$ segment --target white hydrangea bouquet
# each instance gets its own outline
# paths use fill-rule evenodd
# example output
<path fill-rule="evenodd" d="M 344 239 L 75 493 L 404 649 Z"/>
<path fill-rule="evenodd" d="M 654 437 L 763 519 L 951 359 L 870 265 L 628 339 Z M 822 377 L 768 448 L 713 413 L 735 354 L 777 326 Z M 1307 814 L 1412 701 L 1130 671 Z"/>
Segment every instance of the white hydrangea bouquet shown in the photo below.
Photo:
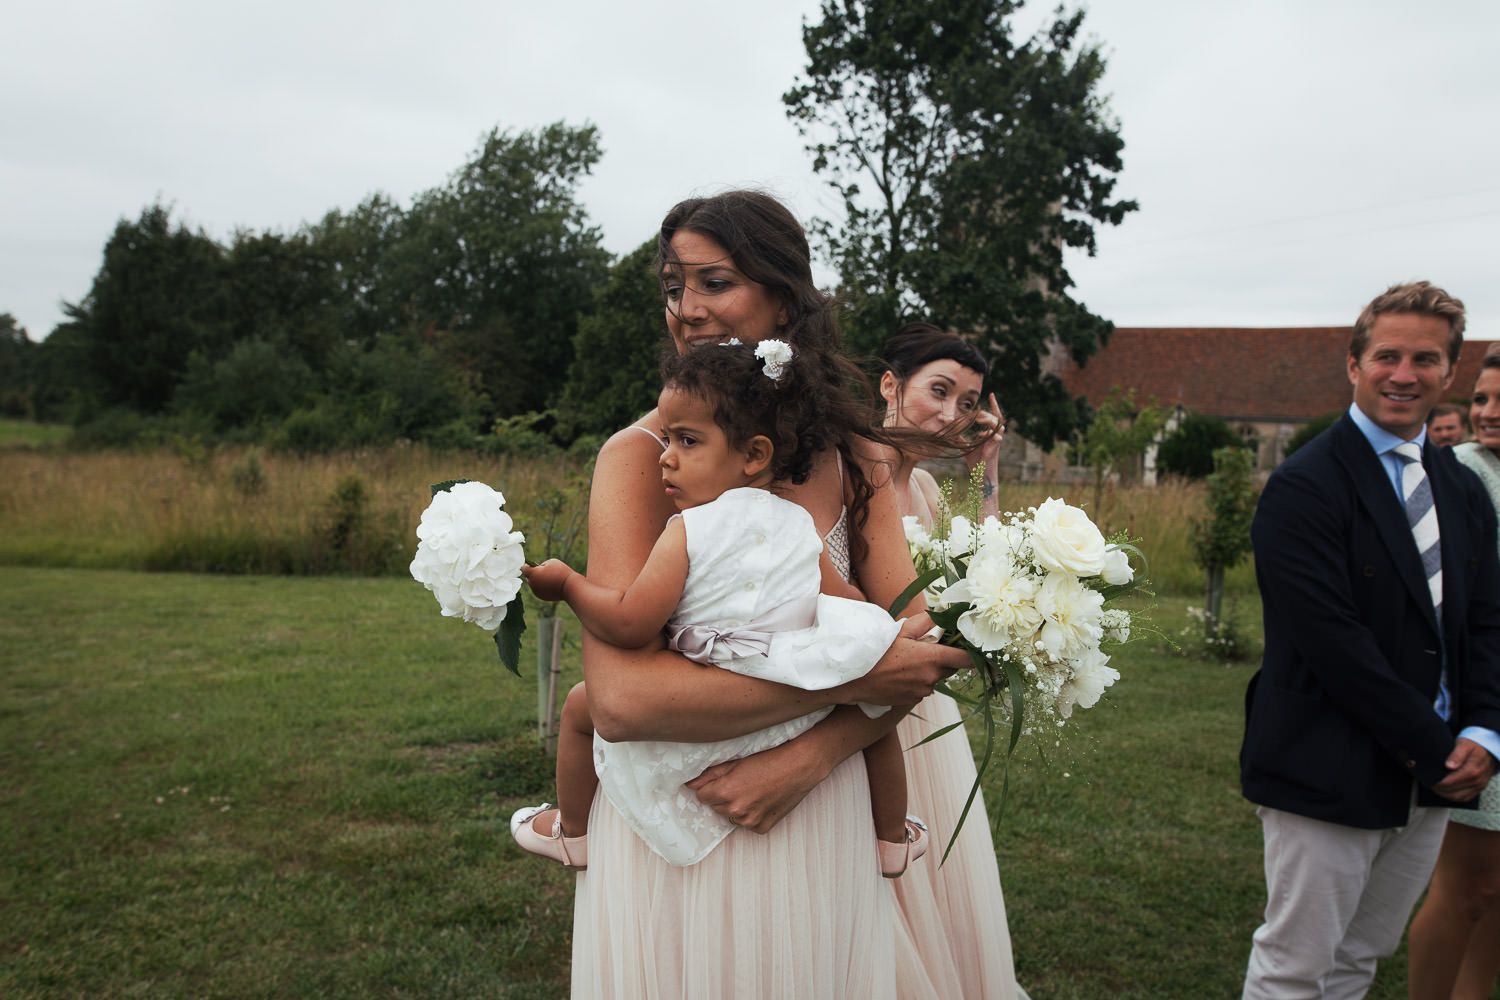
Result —
<path fill-rule="evenodd" d="M 967 649 L 975 668 L 956 676 L 943 689 L 984 719 L 986 743 L 978 768 L 980 779 L 991 762 L 1004 721 L 1009 720 L 1007 759 L 1024 732 L 1063 726 L 1076 708 L 1091 708 L 1120 675 L 1110 664 L 1107 649 L 1130 638 L 1131 612 L 1105 604 L 1141 585 L 1129 558 L 1141 552 L 1122 538 L 1110 543 L 1083 510 L 1051 497 L 1037 507 L 976 522 L 962 515 L 949 515 L 945 502 L 936 533 L 928 533 L 913 516 L 904 518 L 908 541 L 920 575 L 894 605 L 901 608 L 919 591 L 924 592 L 933 620 L 944 629 L 942 643 Z M 958 823 L 961 827 L 980 785 L 977 780 Z M 950 725 L 927 738 L 934 739 L 955 727 Z"/>
<path fill-rule="evenodd" d="M 432 501 L 422 515 L 416 532 L 419 542 L 410 570 L 413 577 L 436 596 L 444 616 L 457 617 L 487 630 L 497 630 L 494 637 L 502 664 L 519 676 L 520 638 L 525 629 L 523 602 L 521 596 L 524 534 L 513 530 L 512 518 L 504 511 L 504 495 L 485 484 L 461 479 L 432 485 Z"/>

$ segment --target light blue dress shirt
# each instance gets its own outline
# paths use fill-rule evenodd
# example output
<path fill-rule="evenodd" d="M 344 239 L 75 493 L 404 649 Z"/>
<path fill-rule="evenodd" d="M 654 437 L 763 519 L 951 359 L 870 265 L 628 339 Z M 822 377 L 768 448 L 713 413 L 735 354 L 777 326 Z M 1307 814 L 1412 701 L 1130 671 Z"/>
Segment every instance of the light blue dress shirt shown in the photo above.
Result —
<path fill-rule="evenodd" d="M 1404 510 L 1405 501 L 1401 486 L 1403 461 L 1394 454 L 1394 449 L 1407 441 L 1378 426 L 1360 410 L 1357 404 L 1351 403 L 1348 413 L 1376 453 Z M 1469 739 L 1484 747 L 1491 755 L 1500 761 L 1500 734 L 1481 727 L 1469 726 L 1460 731 L 1459 737 Z M 1447 720 L 1451 713 L 1451 697 L 1447 681 L 1446 665 L 1444 666 L 1440 679 L 1438 696 L 1434 706 L 1441 718 Z M 1413 440 L 1420 448 L 1425 445 L 1425 425 Z"/>

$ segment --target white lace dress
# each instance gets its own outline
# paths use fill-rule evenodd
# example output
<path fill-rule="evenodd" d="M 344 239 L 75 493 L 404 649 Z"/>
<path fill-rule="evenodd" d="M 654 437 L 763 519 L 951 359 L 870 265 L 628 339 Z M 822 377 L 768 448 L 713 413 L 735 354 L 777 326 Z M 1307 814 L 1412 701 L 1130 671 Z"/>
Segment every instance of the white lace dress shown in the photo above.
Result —
<path fill-rule="evenodd" d="M 704 664 L 808 690 L 827 689 L 864 675 L 888 649 L 900 626 L 875 605 L 820 594 L 819 558 L 824 547 L 806 510 L 759 488 L 740 488 L 683 513 L 690 567 L 683 593 L 667 629 L 673 648 Z M 826 709 L 748 735 L 711 743 L 640 741 L 612 743 L 595 736 L 594 760 L 602 791 L 646 844 L 672 865 L 696 865 L 736 829 L 682 786 L 713 764 L 763 751 L 796 737 L 829 714 Z M 867 713 L 876 717 L 886 709 L 870 707 Z"/>

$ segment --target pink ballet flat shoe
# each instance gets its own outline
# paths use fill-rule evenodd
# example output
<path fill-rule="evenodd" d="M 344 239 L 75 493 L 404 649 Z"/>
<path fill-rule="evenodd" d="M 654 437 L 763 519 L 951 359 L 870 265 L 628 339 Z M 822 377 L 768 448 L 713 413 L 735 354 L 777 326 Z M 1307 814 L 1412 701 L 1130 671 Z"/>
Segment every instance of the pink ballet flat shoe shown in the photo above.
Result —
<path fill-rule="evenodd" d="M 927 852 L 929 840 L 925 823 L 917 817 L 908 815 L 905 822 L 906 839 L 904 843 L 897 843 L 879 840 L 878 845 L 882 874 L 885 878 L 897 878 L 904 874 L 910 864 L 920 858 Z"/>
<path fill-rule="evenodd" d="M 568 870 L 585 870 L 587 866 L 587 835 L 571 838 L 562 836 L 560 813 L 555 817 L 551 836 L 545 836 L 536 832 L 531 824 L 535 816 L 551 808 L 550 804 L 545 802 L 538 806 L 524 807 L 516 811 L 509 820 L 513 838 L 523 850 L 561 863 Z"/>

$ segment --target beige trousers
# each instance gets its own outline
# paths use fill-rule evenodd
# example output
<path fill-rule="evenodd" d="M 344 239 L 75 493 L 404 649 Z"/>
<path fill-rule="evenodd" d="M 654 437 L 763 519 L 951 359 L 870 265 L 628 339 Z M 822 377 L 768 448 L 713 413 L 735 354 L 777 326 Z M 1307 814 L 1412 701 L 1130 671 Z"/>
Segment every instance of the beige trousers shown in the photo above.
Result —
<path fill-rule="evenodd" d="M 1431 876 L 1449 814 L 1446 808 L 1413 808 L 1407 826 L 1383 830 L 1366 830 L 1316 820 L 1262 806 L 1257 810 L 1263 826 L 1268 897 L 1264 922 L 1254 934 L 1242 1000 L 1356 1000 L 1366 995 L 1378 960 L 1395 952 L 1413 907 Z"/>

